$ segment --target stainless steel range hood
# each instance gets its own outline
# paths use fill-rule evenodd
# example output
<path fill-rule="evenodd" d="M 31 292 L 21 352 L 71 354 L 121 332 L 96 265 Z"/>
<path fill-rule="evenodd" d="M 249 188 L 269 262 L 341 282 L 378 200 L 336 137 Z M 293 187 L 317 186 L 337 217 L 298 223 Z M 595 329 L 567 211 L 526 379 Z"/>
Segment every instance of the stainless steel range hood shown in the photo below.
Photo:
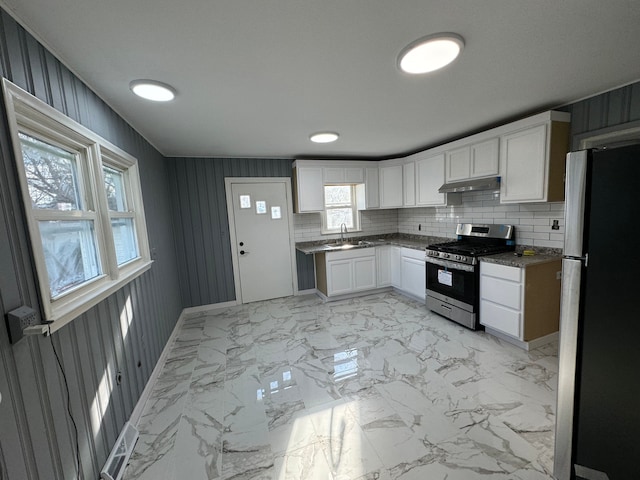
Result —
<path fill-rule="evenodd" d="M 492 177 L 465 180 L 456 182 L 444 183 L 439 189 L 439 193 L 454 193 L 472 191 L 479 191 L 483 190 L 496 191 L 500 189 L 500 176 L 496 176 Z"/>

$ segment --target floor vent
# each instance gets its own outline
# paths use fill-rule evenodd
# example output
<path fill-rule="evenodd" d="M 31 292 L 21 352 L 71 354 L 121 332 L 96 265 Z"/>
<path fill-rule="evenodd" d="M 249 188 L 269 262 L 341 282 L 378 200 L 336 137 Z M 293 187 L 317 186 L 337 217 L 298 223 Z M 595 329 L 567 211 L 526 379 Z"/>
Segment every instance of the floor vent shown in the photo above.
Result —
<path fill-rule="evenodd" d="M 121 479 L 127 464 L 139 435 L 138 431 L 131 423 L 127 422 L 120 434 L 113 449 L 110 454 L 101 472 L 100 477 L 101 480 L 119 480 Z"/>

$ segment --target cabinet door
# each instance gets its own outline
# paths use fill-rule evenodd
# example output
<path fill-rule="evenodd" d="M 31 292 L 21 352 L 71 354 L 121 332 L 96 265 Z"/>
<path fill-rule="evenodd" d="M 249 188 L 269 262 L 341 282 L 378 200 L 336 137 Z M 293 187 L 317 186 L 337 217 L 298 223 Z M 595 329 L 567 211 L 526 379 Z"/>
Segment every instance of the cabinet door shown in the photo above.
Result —
<path fill-rule="evenodd" d="M 345 183 L 345 168 L 341 167 L 324 167 L 323 171 L 324 175 L 324 184 L 336 184 Z"/>
<path fill-rule="evenodd" d="M 353 291 L 367 290 L 376 288 L 377 279 L 376 278 L 376 259 L 375 255 L 367 257 L 352 259 L 353 277 Z"/>
<path fill-rule="evenodd" d="M 380 204 L 379 185 L 379 171 L 377 167 L 367 167 L 365 171 L 365 186 L 366 204 L 366 208 L 379 208 Z"/>
<path fill-rule="evenodd" d="M 403 172 L 402 165 L 393 165 L 389 166 L 384 166 L 379 168 L 380 182 L 380 208 L 398 208 L 403 206 L 403 192 L 402 188 L 403 180 Z"/>
<path fill-rule="evenodd" d="M 327 261 L 327 284 L 328 296 L 335 295 L 346 294 L 353 291 L 352 266 L 352 260 L 347 259 L 343 260 Z"/>
<path fill-rule="evenodd" d="M 391 282 L 392 286 L 401 289 L 402 287 L 401 262 L 401 247 L 395 246 L 391 246 L 390 260 L 391 274 Z"/>
<path fill-rule="evenodd" d="M 547 170 L 547 151 L 546 147 L 547 131 L 547 125 L 540 125 L 535 127 L 508 134 L 501 137 L 500 143 L 501 203 L 512 203 L 546 201 Z"/>
<path fill-rule="evenodd" d="M 403 256 L 401 260 L 402 290 L 420 299 L 425 299 L 426 295 L 426 270 L 425 261 L 413 258 Z"/>
<path fill-rule="evenodd" d="M 297 198 L 297 213 L 322 211 L 324 207 L 323 172 L 322 167 L 298 167 L 296 172 L 297 180 L 296 192 Z"/>
<path fill-rule="evenodd" d="M 445 205 L 446 201 L 445 194 L 439 193 L 438 189 L 444 184 L 445 178 L 444 174 L 445 154 L 438 155 L 416 161 L 417 179 L 417 205 L 434 206 L 441 205 Z"/>
<path fill-rule="evenodd" d="M 403 165 L 403 206 L 407 207 L 416 205 L 415 190 L 415 162 L 409 162 L 404 164 Z"/>
<path fill-rule="evenodd" d="M 498 175 L 499 171 L 499 138 L 494 138 L 471 146 L 471 158 L 470 175 L 472 178 L 477 177 L 493 176 Z"/>
<path fill-rule="evenodd" d="M 377 282 L 377 287 L 385 287 L 391 285 L 391 246 L 387 245 L 376 247 L 376 260 Z"/>
<path fill-rule="evenodd" d="M 468 179 L 470 176 L 470 147 L 466 146 L 458 149 L 446 152 L 446 181 L 448 182 Z"/>
<path fill-rule="evenodd" d="M 344 170 L 344 179 L 345 183 L 354 184 L 364 183 L 364 169 L 361 167 L 345 167 Z"/>

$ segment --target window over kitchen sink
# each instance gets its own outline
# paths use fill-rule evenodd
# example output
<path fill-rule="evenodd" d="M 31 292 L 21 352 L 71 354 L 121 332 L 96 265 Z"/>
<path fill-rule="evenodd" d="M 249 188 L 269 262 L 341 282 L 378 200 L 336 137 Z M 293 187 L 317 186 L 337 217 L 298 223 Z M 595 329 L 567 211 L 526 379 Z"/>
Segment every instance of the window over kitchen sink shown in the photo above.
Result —
<path fill-rule="evenodd" d="M 360 213 L 357 208 L 355 185 L 349 184 L 341 185 L 324 185 L 324 210 L 322 213 L 322 233 L 327 234 L 336 233 L 340 233 L 343 223 L 349 232 L 360 230 Z"/>

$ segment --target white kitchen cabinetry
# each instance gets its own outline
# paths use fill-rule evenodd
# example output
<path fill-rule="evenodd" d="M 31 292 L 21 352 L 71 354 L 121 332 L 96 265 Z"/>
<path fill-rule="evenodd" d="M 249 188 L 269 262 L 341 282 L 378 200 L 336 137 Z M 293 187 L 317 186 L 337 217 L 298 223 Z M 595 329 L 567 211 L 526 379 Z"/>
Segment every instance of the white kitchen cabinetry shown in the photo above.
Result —
<path fill-rule="evenodd" d="M 417 250 L 403 247 L 401 250 L 401 264 L 400 268 L 401 274 L 401 285 L 400 289 L 408 294 L 421 300 L 425 300 L 426 294 L 426 273 L 425 252 L 422 250 Z"/>
<path fill-rule="evenodd" d="M 402 251 L 402 247 L 396 246 L 391 246 L 390 260 L 391 272 L 391 285 L 396 288 L 401 289 L 402 285 L 401 266 Z"/>
<path fill-rule="evenodd" d="M 375 247 L 376 251 L 377 284 L 377 287 L 387 287 L 392 285 L 391 255 L 393 246 L 388 245 Z"/>
<path fill-rule="evenodd" d="M 445 154 L 441 154 L 429 156 L 427 152 L 422 152 L 414 155 L 415 159 L 417 184 L 416 204 L 419 206 L 441 206 L 445 205 L 447 200 L 446 195 L 438 191 L 444 182 L 444 172 Z"/>
<path fill-rule="evenodd" d="M 500 168 L 501 182 L 500 199 L 501 203 L 549 202 L 564 200 L 564 179 L 566 155 L 569 149 L 569 114 L 561 112 L 547 112 L 549 117 L 533 125 L 526 125 L 519 129 L 500 136 Z"/>
<path fill-rule="evenodd" d="M 365 181 L 364 168 L 358 167 L 326 166 L 328 167 L 324 167 L 324 184 L 360 184 Z"/>
<path fill-rule="evenodd" d="M 352 250 L 321 253 L 315 254 L 316 270 L 316 280 L 317 288 L 328 297 L 353 293 L 377 288 L 376 248 L 361 248 Z"/>
<path fill-rule="evenodd" d="M 364 170 L 364 183 L 358 184 L 356 188 L 357 206 L 359 210 L 375 209 L 380 207 L 379 184 L 379 171 L 377 166 L 375 167 L 366 167 Z"/>
<path fill-rule="evenodd" d="M 497 334 L 524 348 L 544 343 L 544 339 L 558 331 L 559 323 L 560 293 L 560 281 L 561 261 L 557 259 L 549 262 L 533 264 L 523 267 L 507 266 L 480 261 L 480 323 L 486 327 L 488 333 Z"/>
<path fill-rule="evenodd" d="M 293 170 L 294 209 L 295 213 L 314 212 L 324 211 L 323 171 L 322 166 L 296 166 Z"/>
<path fill-rule="evenodd" d="M 381 161 L 379 166 L 380 186 L 380 208 L 399 208 L 403 206 L 403 166 L 395 160 L 389 161 Z"/>
<path fill-rule="evenodd" d="M 499 138 L 491 138 L 486 140 L 468 145 L 452 150 L 447 151 L 445 162 L 446 182 L 453 182 L 476 178 L 498 175 L 499 145 Z"/>
<path fill-rule="evenodd" d="M 415 168 L 416 166 L 415 161 L 405 161 L 402 166 L 403 174 L 403 207 L 411 207 L 416 206 L 416 183 Z"/>

